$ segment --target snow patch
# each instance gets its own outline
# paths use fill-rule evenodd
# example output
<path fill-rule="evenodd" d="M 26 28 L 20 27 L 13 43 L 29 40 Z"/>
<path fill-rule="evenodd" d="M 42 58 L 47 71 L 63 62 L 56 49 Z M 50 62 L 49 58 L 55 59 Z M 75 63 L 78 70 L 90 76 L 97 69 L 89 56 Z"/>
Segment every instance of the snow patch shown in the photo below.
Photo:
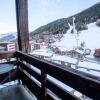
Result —
<path fill-rule="evenodd" d="M 87 25 L 88 27 L 88 29 L 86 30 L 81 31 L 78 38 L 79 39 L 78 44 L 79 44 L 84 41 L 86 45 L 85 44 L 85 48 L 90 48 L 88 49 L 95 50 L 96 48 L 100 48 L 100 43 L 99 45 L 100 39 L 100 29 L 95 23 L 92 23 Z M 72 26 L 70 26 L 70 29 L 66 32 L 68 33 L 64 34 L 64 38 L 62 38 L 60 42 L 55 42 L 54 45 L 58 46 L 62 46 L 66 48 L 66 50 L 71 50 L 77 46 L 77 42 L 75 37 L 77 37 L 75 35 L 77 34 L 71 34 Z"/>

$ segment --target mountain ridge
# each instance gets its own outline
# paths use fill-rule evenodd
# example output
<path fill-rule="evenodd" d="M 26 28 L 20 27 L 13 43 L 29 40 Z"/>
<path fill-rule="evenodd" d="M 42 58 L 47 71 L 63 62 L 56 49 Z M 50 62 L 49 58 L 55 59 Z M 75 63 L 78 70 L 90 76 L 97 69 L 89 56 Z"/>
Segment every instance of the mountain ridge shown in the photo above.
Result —
<path fill-rule="evenodd" d="M 100 19 L 100 2 L 98 2 L 98 3 L 86 9 L 81 12 L 79 12 L 79 13 L 69 17 L 67 18 L 62 18 L 49 23 L 45 25 L 38 28 L 32 32 L 31 31 L 30 36 L 33 36 L 37 34 L 48 33 L 48 34 L 52 34 L 67 33 L 65 32 L 69 29 L 68 22 L 71 24 L 72 24 L 72 18 L 73 16 L 77 19 L 75 20 L 76 26 L 76 28 L 78 31 L 83 30 L 87 28 L 86 25 L 90 23 L 94 22 L 98 19 Z"/>
<path fill-rule="evenodd" d="M 16 40 L 17 38 L 17 33 L 15 32 L 8 32 L 10 33 L 0 34 L 0 42 L 11 42 Z"/>

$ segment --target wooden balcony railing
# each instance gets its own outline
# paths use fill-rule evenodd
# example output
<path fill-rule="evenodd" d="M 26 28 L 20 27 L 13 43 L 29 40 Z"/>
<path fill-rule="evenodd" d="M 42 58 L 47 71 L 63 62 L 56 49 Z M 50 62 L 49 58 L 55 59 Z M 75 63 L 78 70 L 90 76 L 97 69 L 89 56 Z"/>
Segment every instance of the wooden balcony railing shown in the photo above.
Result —
<path fill-rule="evenodd" d="M 2 70 L 4 70 L 3 68 L 1 68 L 2 67 L 4 66 L 6 71 L 8 69 L 9 70 L 8 67 L 11 67 L 12 65 L 14 65 L 13 67 L 16 65 L 16 59 L 14 55 L 14 52 L 2 51 L 2 52 L 0 52 L 0 84 L 4 84 L 4 83 L 7 83 L 11 81 L 17 80 L 18 78 L 17 78 L 17 70 L 16 69 L 14 69 L 9 72 L 7 71 L 4 73 L 1 72 Z M 9 73 L 10 73 L 10 80 L 9 80 Z M 8 66 L 7 69 L 6 68 L 5 66 Z"/>
<path fill-rule="evenodd" d="M 47 75 L 49 75 L 65 84 L 80 92 L 90 98 L 99 100 L 100 98 L 100 78 L 86 73 L 75 70 L 70 68 L 66 69 L 61 68 L 61 66 L 57 64 L 47 61 L 40 59 L 37 57 L 33 56 L 17 51 L 14 54 L 14 55 L 17 59 L 16 64 L 18 66 L 16 75 L 18 80 L 22 82 L 22 84 L 26 86 L 39 100 L 49 99 L 53 100 L 55 96 L 55 95 L 62 99 L 63 100 L 67 99 L 69 100 L 73 100 L 80 99 L 76 97 L 76 96 L 62 88 L 58 85 L 49 79 L 48 79 Z M 36 73 L 38 72 L 34 71 L 30 65 L 37 68 L 42 72 L 40 73 Z M 39 81 L 41 83 L 39 84 L 33 80 L 33 77 Z M 53 92 L 49 92 L 49 90 L 51 91 Z M 55 94 L 52 94 L 53 93 Z"/>

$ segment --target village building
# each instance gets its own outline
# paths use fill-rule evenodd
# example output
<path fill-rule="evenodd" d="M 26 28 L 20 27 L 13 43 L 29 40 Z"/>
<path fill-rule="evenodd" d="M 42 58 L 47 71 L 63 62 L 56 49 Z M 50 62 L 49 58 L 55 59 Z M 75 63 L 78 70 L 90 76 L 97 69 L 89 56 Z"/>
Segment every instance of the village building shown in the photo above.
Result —
<path fill-rule="evenodd" d="M 100 58 L 100 48 L 96 49 L 95 50 L 94 56 L 97 58 Z"/>
<path fill-rule="evenodd" d="M 17 44 L 13 42 L 0 42 L 1 49 L 4 51 L 13 51 L 17 50 Z"/>
<path fill-rule="evenodd" d="M 0 51 L 4 51 L 5 49 L 5 47 L 1 46 L 0 47 Z"/>
<path fill-rule="evenodd" d="M 66 54 L 72 57 L 77 58 L 82 58 L 82 55 L 85 53 L 83 51 L 77 50 L 69 50 L 71 51 L 67 51 Z"/>
<path fill-rule="evenodd" d="M 95 48 L 94 57 L 96 61 L 100 61 L 100 48 L 96 49 Z"/>

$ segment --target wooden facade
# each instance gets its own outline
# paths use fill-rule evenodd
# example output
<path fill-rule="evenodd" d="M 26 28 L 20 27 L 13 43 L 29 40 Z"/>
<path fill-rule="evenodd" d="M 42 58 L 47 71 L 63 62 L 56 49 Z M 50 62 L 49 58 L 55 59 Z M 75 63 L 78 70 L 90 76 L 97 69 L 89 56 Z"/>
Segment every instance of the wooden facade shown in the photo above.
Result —
<path fill-rule="evenodd" d="M 80 57 L 81 54 L 78 52 L 74 50 L 69 50 L 71 51 L 67 51 L 66 54 L 71 56 L 72 57 Z"/>

